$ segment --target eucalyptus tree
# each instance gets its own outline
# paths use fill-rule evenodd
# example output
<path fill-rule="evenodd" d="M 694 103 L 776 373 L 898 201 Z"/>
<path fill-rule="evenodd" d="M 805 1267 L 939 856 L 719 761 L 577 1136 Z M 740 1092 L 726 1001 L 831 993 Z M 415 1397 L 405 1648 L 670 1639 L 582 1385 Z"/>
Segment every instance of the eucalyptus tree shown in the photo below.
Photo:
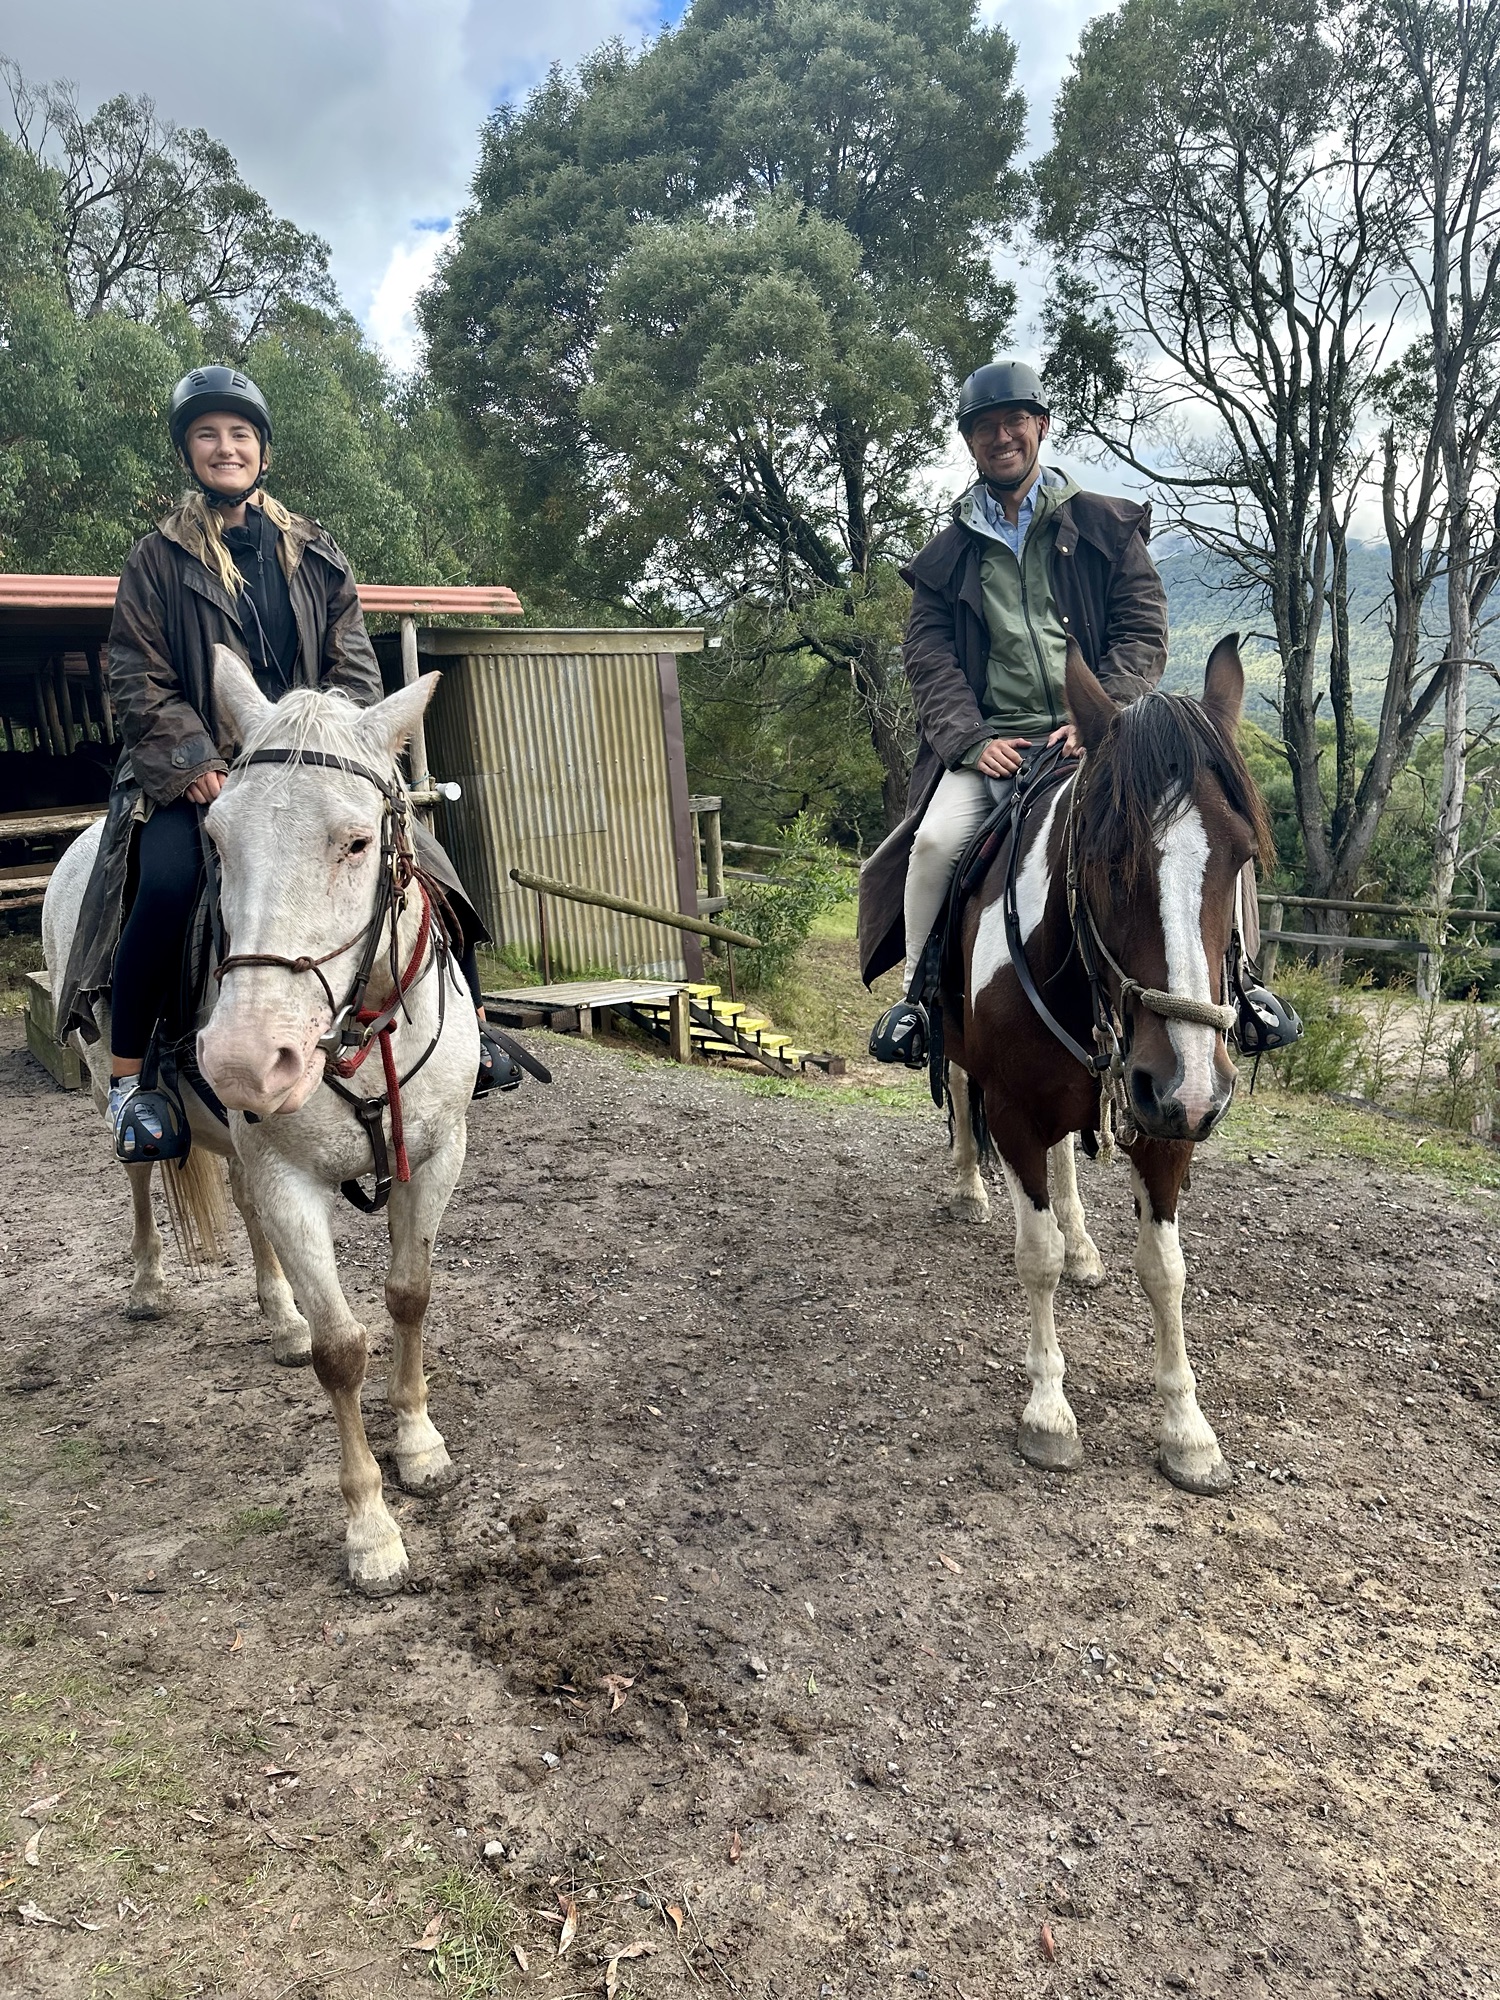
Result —
<path fill-rule="evenodd" d="M 458 243 L 421 306 L 432 368 L 509 513 L 524 578 L 588 601 L 652 603 L 723 620 L 726 663 L 758 661 L 769 700 L 788 685 L 777 664 L 809 658 L 855 698 L 880 762 L 886 819 L 904 806 L 909 736 L 901 686 L 890 662 L 903 607 L 895 570 L 928 528 L 922 481 L 949 424 L 956 380 L 1003 339 L 1014 304 L 991 253 L 1021 204 L 1013 162 L 1024 120 L 1009 36 L 981 25 L 970 0 L 701 0 L 639 55 L 612 46 L 491 119 Z"/>

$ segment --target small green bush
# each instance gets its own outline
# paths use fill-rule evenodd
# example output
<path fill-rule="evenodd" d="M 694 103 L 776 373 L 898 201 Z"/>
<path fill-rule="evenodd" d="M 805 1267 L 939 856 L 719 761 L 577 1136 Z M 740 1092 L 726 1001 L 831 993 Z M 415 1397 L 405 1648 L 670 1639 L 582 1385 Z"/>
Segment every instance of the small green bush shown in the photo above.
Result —
<path fill-rule="evenodd" d="M 760 940 L 760 950 L 737 952 L 735 964 L 743 986 L 754 991 L 773 984 L 787 971 L 807 941 L 815 919 L 853 894 L 854 876 L 847 863 L 824 837 L 825 823 L 815 815 L 803 811 L 783 832 L 784 852 L 774 861 L 774 883 L 736 883 L 723 922 Z"/>
<path fill-rule="evenodd" d="M 1361 1011 L 1340 998 L 1339 990 L 1314 969 L 1278 970 L 1274 983 L 1276 991 L 1296 1009 L 1302 1020 L 1304 1032 L 1299 1042 L 1268 1059 L 1283 1089 L 1304 1093 L 1347 1091 L 1358 1071 L 1368 1025 Z"/>

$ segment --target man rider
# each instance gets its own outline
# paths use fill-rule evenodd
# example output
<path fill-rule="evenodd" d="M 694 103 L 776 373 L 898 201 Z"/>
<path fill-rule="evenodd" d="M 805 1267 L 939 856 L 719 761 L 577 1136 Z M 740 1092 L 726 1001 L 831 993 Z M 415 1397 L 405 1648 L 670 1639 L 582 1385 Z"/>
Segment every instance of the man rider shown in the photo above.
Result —
<path fill-rule="evenodd" d="M 1039 463 L 1051 416 L 1040 378 L 1025 362 L 1001 359 L 971 373 L 960 390 L 957 420 L 977 473 L 953 509 L 953 519 L 901 573 L 913 591 L 903 656 L 922 731 L 905 819 L 865 866 L 860 893 L 861 968 L 867 984 L 905 955 L 904 998 L 883 1013 L 870 1042 L 877 1059 L 920 1066 L 926 1056 L 926 1026 L 920 998 L 922 958 L 960 854 L 1001 793 L 1051 743 L 1078 754 L 1062 691 L 1067 637 L 1075 637 L 1088 664 L 1117 698 L 1160 681 L 1166 658 L 1166 591 L 1147 551 L 1150 504 L 1083 492 L 1068 475 Z"/>

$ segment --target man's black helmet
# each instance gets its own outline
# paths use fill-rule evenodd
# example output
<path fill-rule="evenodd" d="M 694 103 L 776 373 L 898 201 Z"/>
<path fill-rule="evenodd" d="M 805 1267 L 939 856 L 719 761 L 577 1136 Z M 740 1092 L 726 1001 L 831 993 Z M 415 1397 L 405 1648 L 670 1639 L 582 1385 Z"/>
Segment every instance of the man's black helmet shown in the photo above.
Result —
<path fill-rule="evenodd" d="M 182 452 L 188 428 L 197 417 L 212 412 L 232 412 L 248 419 L 260 432 L 266 445 L 272 441 L 271 414 L 262 392 L 248 376 L 227 366 L 215 365 L 192 370 L 175 385 L 169 404 L 169 429 L 174 446 Z"/>
<path fill-rule="evenodd" d="M 986 364 L 969 375 L 960 388 L 957 415 L 958 429 L 966 434 L 974 419 L 984 411 L 1008 405 L 1022 405 L 1042 415 L 1050 415 L 1050 408 L 1039 375 L 1030 365 L 1019 361 L 1003 360 Z"/>

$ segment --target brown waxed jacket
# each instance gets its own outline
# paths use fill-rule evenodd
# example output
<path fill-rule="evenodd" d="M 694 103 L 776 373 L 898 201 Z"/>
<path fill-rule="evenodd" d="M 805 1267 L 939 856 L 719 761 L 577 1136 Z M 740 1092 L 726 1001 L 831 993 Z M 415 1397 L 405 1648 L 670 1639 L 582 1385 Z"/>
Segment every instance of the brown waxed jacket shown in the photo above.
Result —
<path fill-rule="evenodd" d="M 227 771 L 230 743 L 221 739 L 213 702 L 212 666 L 214 645 L 223 645 L 251 664 L 235 599 L 197 553 L 191 519 L 178 509 L 133 548 L 120 577 L 108 647 L 109 688 L 125 750 L 116 771 L 99 850 L 84 896 L 57 1013 L 61 1036 L 74 1026 L 89 1040 L 97 1034 L 92 1003 L 108 990 L 126 902 L 133 828 L 142 794 L 153 805 L 172 805 L 206 771 Z M 362 707 L 383 697 L 380 670 L 366 629 L 350 562 L 318 524 L 296 515 L 278 543 L 299 641 L 293 684 L 340 690 Z M 417 827 L 421 863 L 445 888 L 469 938 L 486 936 L 438 842 Z"/>
<path fill-rule="evenodd" d="M 905 949 L 903 907 L 907 863 L 915 833 L 945 770 L 956 769 L 987 727 L 982 711 L 990 651 L 980 578 L 981 538 L 954 518 L 901 572 L 913 591 L 902 653 L 921 728 L 905 817 L 865 864 L 860 879 L 859 942 L 862 974 L 867 984 L 901 960 Z M 1166 663 L 1167 619 L 1165 591 L 1148 549 L 1150 506 L 1099 494 L 1073 493 L 1057 509 L 1051 568 L 1052 593 L 1066 632 L 1076 640 L 1088 664 L 1119 699 L 1135 686 L 1159 682 Z"/>

